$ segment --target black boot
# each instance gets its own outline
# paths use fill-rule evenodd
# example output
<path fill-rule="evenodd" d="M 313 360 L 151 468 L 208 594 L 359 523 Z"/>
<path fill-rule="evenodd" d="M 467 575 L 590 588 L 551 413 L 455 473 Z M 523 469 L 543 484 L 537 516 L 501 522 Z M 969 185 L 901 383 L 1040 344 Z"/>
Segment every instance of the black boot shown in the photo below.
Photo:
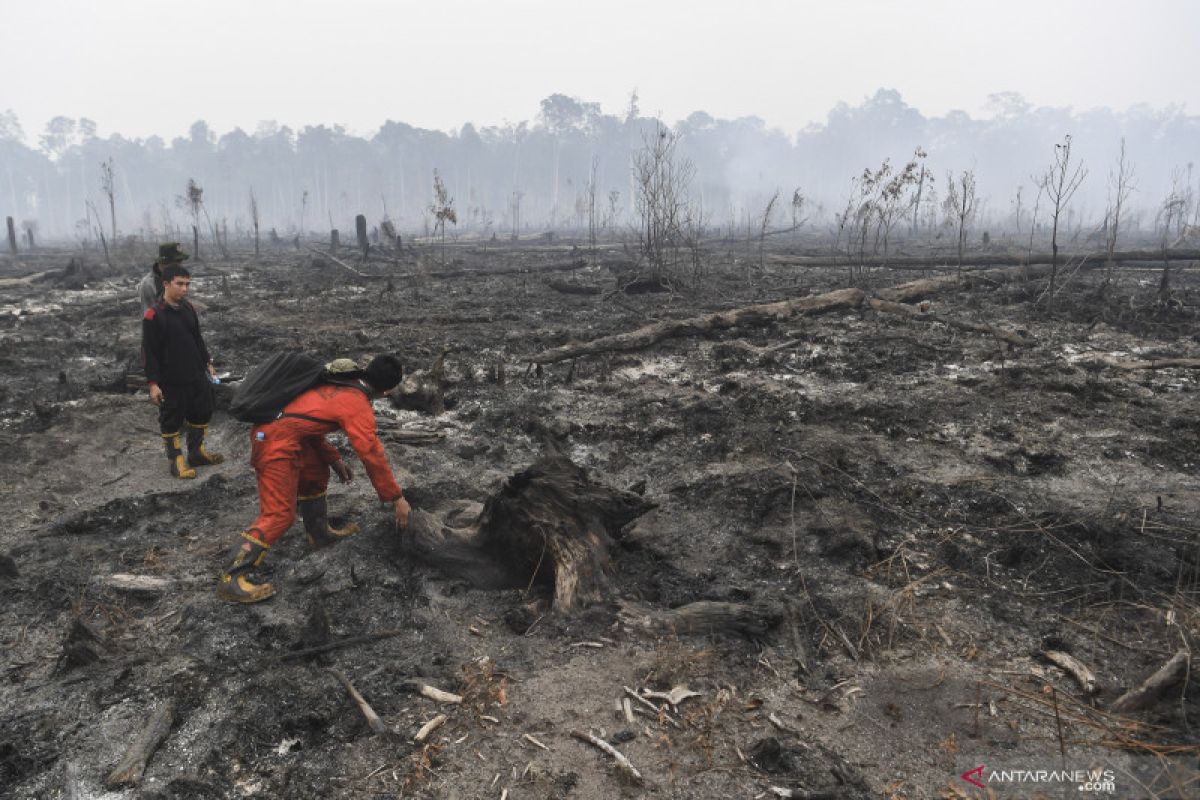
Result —
<path fill-rule="evenodd" d="M 162 435 L 170 465 L 171 474 L 179 478 L 187 479 L 196 478 L 196 472 L 188 464 L 183 454 L 181 443 L 181 432 L 163 433 Z"/>
<path fill-rule="evenodd" d="M 230 556 L 230 562 L 220 576 L 216 592 L 219 598 L 226 601 L 246 604 L 259 602 L 267 599 L 275 594 L 274 586 L 266 582 L 260 584 L 252 583 L 246 575 L 261 564 L 269 547 L 243 533 L 242 540 L 235 547 Z"/>
<path fill-rule="evenodd" d="M 204 444 L 208 428 L 208 424 L 200 425 L 189 423 L 187 435 L 188 464 L 192 467 L 219 464 L 225 460 L 223 454 L 209 453 Z"/>
<path fill-rule="evenodd" d="M 305 498 L 300 499 L 298 503 L 308 542 L 313 548 L 322 548 L 336 543 L 357 533 L 359 529 L 356 524 L 350 523 L 341 529 L 332 527 L 328 521 L 327 499 L 324 493 L 315 497 Z"/>

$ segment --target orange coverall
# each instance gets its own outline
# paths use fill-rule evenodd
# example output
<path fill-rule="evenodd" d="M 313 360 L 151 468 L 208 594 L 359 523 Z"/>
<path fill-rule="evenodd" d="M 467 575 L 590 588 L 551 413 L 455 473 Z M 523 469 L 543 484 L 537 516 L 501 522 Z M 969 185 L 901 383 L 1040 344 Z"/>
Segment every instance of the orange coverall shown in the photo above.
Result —
<path fill-rule="evenodd" d="M 284 416 L 271 422 L 255 426 L 251 432 L 251 463 L 257 474 L 260 514 L 245 535 L 270 547 L 290 528 L 295 519 L 297 499 L 323 495 L 328 485 L 330 466 L 340 460 L 339 452 L 323 437 L 339 429 L 345 432 L 380 499 L 385 502 L 393 502 L 404 494 L 394 477 L 382 445 L 377 436 L 374 412 L 366 390 L 355 385 L 321 384 L 300 394 L 284 408 Z"/>

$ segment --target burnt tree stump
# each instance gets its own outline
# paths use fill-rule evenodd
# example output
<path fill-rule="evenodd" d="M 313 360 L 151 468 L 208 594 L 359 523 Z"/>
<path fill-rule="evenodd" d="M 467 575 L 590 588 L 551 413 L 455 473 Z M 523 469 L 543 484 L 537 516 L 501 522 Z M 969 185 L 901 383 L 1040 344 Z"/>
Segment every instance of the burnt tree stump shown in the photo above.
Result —
<path fill-rule="evenodd" d="M 611 598 L 610 582 L 612 571 L 611 547 L 625 525 L 652 509 L 655 504 L 632 492 L 615 489 L 592 480 L 587 471 L 555 451 L 507 479 L 472 520 L 454 512 L 441 517 L 421 510 L 414 511 L 407 535 L 416 551 L 426 560 L 451 573 L 488 588 L 541 586 L 552 590 L 553 606 L 563 611 Z"/>
<path fill-rule="evenodd" d="M 355 219 L 357 242 L 358 247 L 364 260 L 368 257 L 369 249 L 369 244 L 367 230 L 367 222 L 364 215 L 358 214 Z"/>
<path fill-rule="evenodd" d="M 330 246 L 330 252 L 336 255 L 340 246 L 340 235 L 338 229 L 331 229 Z"/>

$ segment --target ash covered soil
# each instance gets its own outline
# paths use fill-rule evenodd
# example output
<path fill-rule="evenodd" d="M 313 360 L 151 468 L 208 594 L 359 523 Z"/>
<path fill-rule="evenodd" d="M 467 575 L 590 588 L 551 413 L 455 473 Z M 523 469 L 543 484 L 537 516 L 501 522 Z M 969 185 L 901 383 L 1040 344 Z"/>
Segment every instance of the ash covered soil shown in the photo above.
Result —
<path fill-rule="evenodd" d="M 278 596 L 248 608 L 221 604 L 212 589 L 229 548 L 258 510 L 246 426 L 217 411 L 209 442 L 228 459 L 189 482 L 170 477 L 147 394 L 125 388 L 140 334 L 135 270 L 116 274 L 65 250 L 0 266 L 0 462 L 6 523 L 0 529 L 0 797 L 439 798 L 758 797 L 778 786 L 830 797 L 985 797 L 959 774 L 980 764 L 1015 769 L 1113 769 L 1116 791 L 1074 796 L 1194 797 L 1200 693 L 1188 679 L 1143 711 L 1114 715 L 1107 706 L 1193 642 L 1200 626 L 1198 370 L 1121 370 L 1095 360 L 1199 356 L 1197 273 L 1178 271 L 1171 303 L 1158 303 L 1156 271 L 1123 270 L 1103 297 L 1098 273 L 1078 273 L 1049 309 L 1037 303 L 1046 281 L 970 282 L 928 298 L 934 312 L 1022 332 L 1033 345 L 1013 348 L 985 334 L 860 307 L 533 367 L 531 357 L 549 348 L 672 319 L 845 288 L 845 269 L 747 268 L 742 254 L 716 254 L 699 284 L 676 293 L 618 294 L 608 266 L 533 272 L 578 258 L 568 247 L 456 245 L 447 267 L 481 273 L 438 278 L 409 257 L 359 266 L 393 280 L 365 279 L 316 256 L 280 252 L 195 266 L 192 294 L 219 371 L 235 377 L 276 349 L 302 349 L 327 358 L 397 352 L 409 370 L 427 369 L 444 349 L 447 411 L 439 416 L 376 403 L 384 446 L 416 510 L 483 501 L 552 443 L 600 483 L 641 494 L 656 507 L 627 527 L 614 545 L 611 598 L 567 613 L 549 606 L 545 586 L 484 589 L 415 557 L 378 502 L 343 438 L 333 437 L 358 473 L 350 485 L 330 484 L 331 514 L 361 524 L 361 533 L 331 549 L 309 551 L 298 521 L 265 563 Z M 170 701 L 174 720 L 136 787 L 107 789 L 104 781 L 153 715 Z M 649 621 L 700 600 L 746 610 L 737 625 L 675 632 Z M 589 732 L 615 746 L 645 778 L 641 785 L 571 731 Z M 1066 652 L 1096 673 L 1097 694 L 1045 658 L 1045 651 Z M 332 669 L 351 681 L 389 730 L 373 733 Z M 884 268 L 854 279 L 868 291 L 922 276 Z M 687 686 L 696 696 L 631 702 L 631 723 L 619 698 Z M 413 680 L 463 697 L 447 705 L 411 691 Z M 1058 787 L 991 785 L 994 796 L 1032 796 Z M 295 652 L 353 637 L 374 637 L 304 656 Z M 419 744 L 417 730 L 441 713 L 447 720 Z M 116 575 L 141 576 L 133 590 Z"/>

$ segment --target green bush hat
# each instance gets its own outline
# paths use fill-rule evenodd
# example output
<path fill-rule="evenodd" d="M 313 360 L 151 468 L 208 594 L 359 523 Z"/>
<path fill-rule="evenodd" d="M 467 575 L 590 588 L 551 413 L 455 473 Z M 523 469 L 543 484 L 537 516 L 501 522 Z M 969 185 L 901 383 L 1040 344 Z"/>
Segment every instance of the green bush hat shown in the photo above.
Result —
<path fill-rule="evenodd" d="M 160 244 L 158 252 L 158 262 L 163 265 L 174 263 L 181 263 L 189 258 L 189 254 L 181 250 L 178 242 Z"/>

